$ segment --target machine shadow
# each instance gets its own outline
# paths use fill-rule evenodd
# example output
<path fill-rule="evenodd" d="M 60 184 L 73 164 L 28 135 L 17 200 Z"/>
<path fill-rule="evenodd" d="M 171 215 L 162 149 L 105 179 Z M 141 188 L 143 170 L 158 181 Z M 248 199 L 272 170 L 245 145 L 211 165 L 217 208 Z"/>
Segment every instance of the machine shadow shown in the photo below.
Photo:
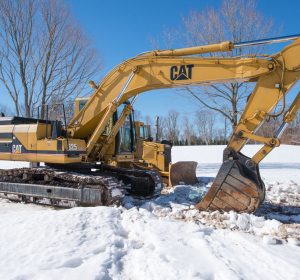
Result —
<path fill-rule="evenodd" d="M 206 176 L 207 177 L 202 176 L 201 177 L 197 177 L 198 180 L 200 184 L 208 184 L 213 182 L 215 178 L 216 177 L 212 177 Z"/>
<path fill-rule="evenodd" d="M 274 219 L 284 224 L 287 224 L 300 223 L 300 207 L 298 206 L 279 204 L 266 201 L 265 200 L 255 213 L 256 216 L 266 217 L 264 218 L 268 219 Z"/>

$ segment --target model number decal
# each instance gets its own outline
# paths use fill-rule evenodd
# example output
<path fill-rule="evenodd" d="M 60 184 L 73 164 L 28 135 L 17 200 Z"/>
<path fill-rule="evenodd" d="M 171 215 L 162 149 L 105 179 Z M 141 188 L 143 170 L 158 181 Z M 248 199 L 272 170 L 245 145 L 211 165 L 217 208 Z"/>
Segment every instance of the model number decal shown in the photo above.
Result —
<path fill-rule="evenodd" d="M 22 150 L 23 146 L 19 144 L 15 144 L 13 145 L 12 146 L 12 153 L 19 154 L 23 153 L 22 152 Z"/>
<path fill-rule="evenodd" d="M 77 151 L 78 149 L 77 144 L 69 144 L 69 151 Z"/>

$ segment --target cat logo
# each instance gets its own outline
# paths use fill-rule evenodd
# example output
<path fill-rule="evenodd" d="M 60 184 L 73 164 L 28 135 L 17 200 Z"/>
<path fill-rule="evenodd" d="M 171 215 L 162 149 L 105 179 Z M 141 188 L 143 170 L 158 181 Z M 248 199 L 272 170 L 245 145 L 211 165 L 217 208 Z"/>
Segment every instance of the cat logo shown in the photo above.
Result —
<path fill-rule="evenodd" d="M 18 145 L 14 145 L 16 144 L 12 145 L 12 153 L 17 154 L 21 154 L 22 152 L 22 147 L 24 146 L 17 144 Z"/>
<path fill-rule="evenodd" d="M 192 68 L 195 66 L 192 64 L 189 65 L 173 66 L 170 68 L 170 78 L 172 81 L 177 80 L 188 80 L 192 78 Z"/>

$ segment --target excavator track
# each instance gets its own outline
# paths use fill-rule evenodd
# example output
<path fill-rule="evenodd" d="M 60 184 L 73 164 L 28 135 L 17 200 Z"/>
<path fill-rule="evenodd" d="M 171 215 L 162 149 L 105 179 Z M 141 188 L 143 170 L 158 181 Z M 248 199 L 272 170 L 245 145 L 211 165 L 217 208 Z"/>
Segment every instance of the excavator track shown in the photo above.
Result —
<path fill-rule="evenodd" d="M 162 188 L 162 180 L 159 171 L 145 169 L 135 166 L 131 168 L 118 167 L 105 164 L 100 164 L 100 165 L 92 163 L 78 164 L 67 164 L 63 165 L 59 164 L 47 163 L 47 166 L 56 169 L 63 170 L 71 172 L 75 171 L 81 174 L 98 174 L 102 175 L 105 174 L 111 176 L 124 183 L 124 187 L 126 190 L 126 194 L 130 195 L 146 197 L 151 196 L 160 192 Z"/>
<path fill-rule="evenodd" d="M 95 169 L 93 171 L 89 168 L 84 168 L 80 171 L 78 167 L 72 170 L 70 165 L 67 169 L 64 165 L 63 169 L 47 167 L 43 168 L 23 168 L 4 170 L 0 170 L 0 197 L 14 201 L 21 201 L 27 203 L 41 204 L 67 208 L 81 206 L 97 206 L 106 205 L 104 206 L 119 204 L 121 200 L 126 194 L 130 195 L 146 197 L 150 196 L 159 191 L 161 187 L 161 182 L 158 173 L 153 171 L 135 170 L 113 167 L 101 168 L 101 170 Z"/>
<path fill-rule="evenodd" d="M 124 197 L 125 193 L 124 184 L 112 176 L 96 174 L 98 175 L 81 174 L 74 172 L 68 172 L 61 170 L 46 168 L 18 168 L 20 169 L 0 170 L 0 197 L 16 201 L 65 207 L 86 206 L 90 206 L 109 205 L 116 204 Z"/>
<path fill-rule="evenodd" d="M 162 183 L 162 179 L 158 171 L 136 168 L 131 169 L 115 167 L 107 165 L 104 165 L 102 170 L 103 170 L 116 177 L 126 183 L 130 185 L 130 189 L 128 191 L 130 195 L 137 196 L 141 196 L 145 197 L 160 194 L 161 190 L 163 186 Z"/>

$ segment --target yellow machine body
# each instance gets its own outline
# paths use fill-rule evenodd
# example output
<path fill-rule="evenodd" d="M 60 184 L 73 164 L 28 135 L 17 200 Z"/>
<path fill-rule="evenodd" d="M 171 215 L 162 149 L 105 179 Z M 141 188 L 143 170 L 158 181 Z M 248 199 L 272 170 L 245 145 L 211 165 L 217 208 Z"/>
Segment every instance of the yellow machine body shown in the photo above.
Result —
<path fill-rule="evenodd" d="M 238 124 L 233 132 L 224 155 L 224 162 L 211 188 L 203 200 L 197 203 L 196 207 L 202 210 L 235 210 L 239 212 L 254 212 L 264 199 L 264 186 L 259 175 L 258 164 L 264 157 L 280 144 L 279 137 L 281 130 L 272 138 L 266 138 L 255 135 L 257 129 L 300 78 L 300 39 L 295 37 L 293 42 L 276 54 L 262 57 L 257 56 L 225 58 L 221 57 L 199 57 L 191 55 L 213 52 L 229 51 L 236 47 L 233 43 L 227 42 L 212 45 L 172 50 L 148 52 L 123 62 L 112 70 L 98 86 L 93 83 L 94 92 L 91 97 L 75 100 L 75 114 L 60 136 L 53 133 L 55 122 L 48 123 L 38 120 L 26 124 L 26 120 L 4 125 L 6 120 L 0 119 L 0 160 L 18 160 L 34 162 L 49 162 L 62 164 L 78 162 L 103 162 L 110 165 L 131 168 L 153 169 L 160 171 L 161 175 L 169 177 L 169 165 L 171 161 L 171 147 L 167 144 L 158 143 L 151 140 L 145 133 L 150 128 L 139 122 L 131 123 L 128 130 L 128 123 L 135 98 L 143 92 L 156 89 L 203 85 L 230 82 L 255 82 L 256 86 L 248 100 Z M 263 148 L 250 158 L 243 156 L 240 152 L 250 138 L 264 144 Z M 299 94 L 291 107 L 287 108 L 285 122 L 291 122 L 299 108 Z M 172 169 L 184 176 L 186 168 L 180 164 Z M 184 181 L 180 176 L 176 176 L 176 182 Z M 124 140 L 131 138 L 131 146 Z"/>
<path fill-rule="evenodd" d="M 0 134 L 1 156 L 2 160 L 37 162 L 44 162 L 65 164 L 79 162 L 84 162 L 86 159 L 86 144 L 84 140 L 76 139 L 69 139 L 62 137 L 52 139 L 51 134 L 51 130 L 52 124 L 42 120 L 38 121 L 30 119 L 16 118 L 14 118 L 1 118 L 0 123 Z M 23 122 L 21 125 L 18 120 Z"/>

